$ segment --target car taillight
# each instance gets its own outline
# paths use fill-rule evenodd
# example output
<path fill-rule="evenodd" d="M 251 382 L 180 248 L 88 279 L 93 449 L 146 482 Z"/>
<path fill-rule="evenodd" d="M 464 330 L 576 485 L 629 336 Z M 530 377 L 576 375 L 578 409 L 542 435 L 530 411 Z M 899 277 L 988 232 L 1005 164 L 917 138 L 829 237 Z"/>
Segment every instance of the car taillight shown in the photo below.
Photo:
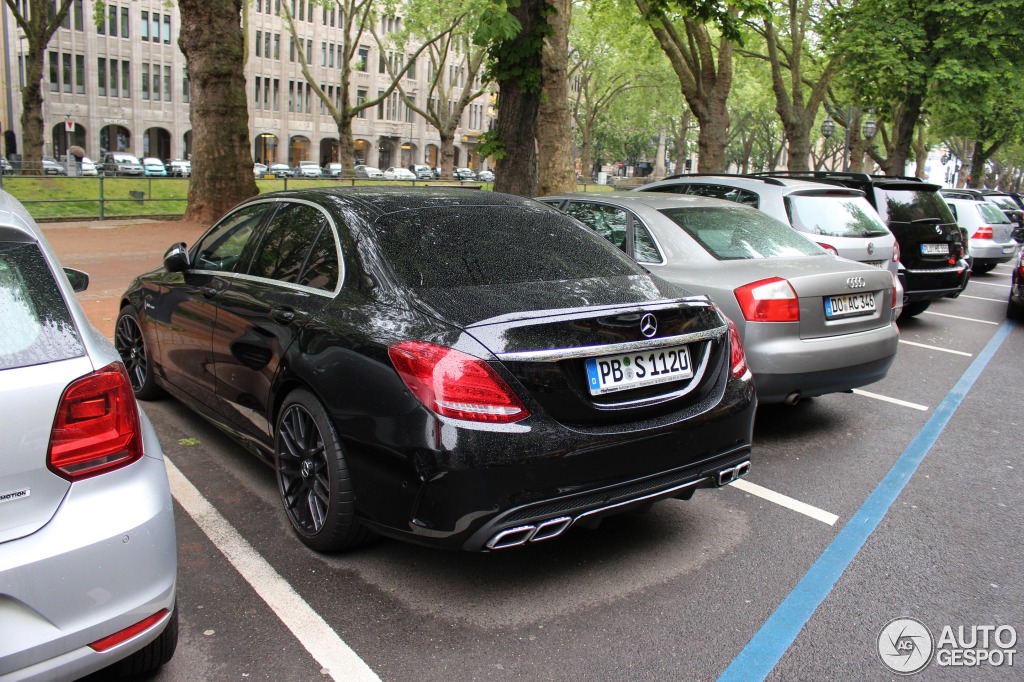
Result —
<path fill-rule="evenodd" d="M 493 423 L 512 423 L 527 418 L 529 410 L 503 379 L 483 360 L 457 350 L 421 341 L 404 341 L 389 347 L 389 355 L 399 375 L 409 389 L 427 408 L 440 415 L 464 420 Z"/>
<path fill-rule="evenodd" d="M 728 319 L 729 330 L 731 370 L 732 376 L 737 379 L 744 378 L 748 371 L 748 367 L 740 335 L 737 327 L 733 321 Z"/>
<path fill-rule="evenodd" d="M 993 227 L 986 225 L 984 225 L 979 227 L 974 236 L 975 239 L 993 239 Z"/>
<path fill-rule="evenodd" d="M 768 279 L 756 281 L 735 289 L 734 293 L 745 319 L 754 322 L 792 322 L 799 321 L 799 300 L 790 283 L 785 279 L 774 277 Z"/>
<path fill-rule="evenodd" d="M 826 243 L 817 242 L 817 244 L 822 248 L 829 252 L 830 254 L 838 256 L 838 252 L 836 248 Z"/>
<path fill-rule="evenodd" d="M 143 449 L 139 413 L 126 370 L 119 361 L 76 380 L 65 389 L 59 404 L 52 429 L 46 465 L 55 474 L 69 481 L 77 481 L 126 466 L 142 457 Z"/>
<path fill-rule="evenodd" d="M 897 263 L 900 261 L 901 254 L 900 247 L 898 243 L 894 243 L 893 248 L 893 253 L 892 262 Z"/>
<path fill-rule="evenodd" d="M 157 624 L 170 612 L 166 609 L 161 609 L 160 611 L 137 623 L 109 636 L 105 637 L 88 645 L 97 652 L 104 652 L 145 631 Z"/>

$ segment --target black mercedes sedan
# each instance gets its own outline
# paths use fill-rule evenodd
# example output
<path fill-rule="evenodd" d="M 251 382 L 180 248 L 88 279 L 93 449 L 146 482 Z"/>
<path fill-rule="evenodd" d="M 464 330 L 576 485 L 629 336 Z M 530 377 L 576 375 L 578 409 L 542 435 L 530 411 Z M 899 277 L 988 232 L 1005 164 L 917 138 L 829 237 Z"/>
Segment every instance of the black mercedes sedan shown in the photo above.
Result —
<path fill-rule="evenodd" d="M 261 195 L 232 209 L 192 246 L 173 245 L 160 268 L 136 278 L 122 299 L 114 340 L 141 400 L 169 392 L 275 468 L 286 516 L 304 544 L 321 552 L 351 548 L 376 533 L 418 543 L 477 551 L 496 550 L 554 538 L 575 525 L 594 526 L 607 515 L 729 483 L 749 471 L 755 392 L 736 330 L 708 298 L 683 291 L 649 274 L 620 251 L 569 217 L 533 200 L 470 189 L 366 188 L 314 188 Z"/>

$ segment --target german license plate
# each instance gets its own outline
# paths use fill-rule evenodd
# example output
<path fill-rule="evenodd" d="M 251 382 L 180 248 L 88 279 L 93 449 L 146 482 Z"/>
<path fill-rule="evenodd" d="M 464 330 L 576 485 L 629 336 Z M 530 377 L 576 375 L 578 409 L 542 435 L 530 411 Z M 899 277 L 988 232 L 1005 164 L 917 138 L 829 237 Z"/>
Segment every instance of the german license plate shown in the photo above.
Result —
<path fill-rule="evenodd" d="M 946 243 L 923 243 L 921 246 L 921 251 L 922 255 L 949 255 L 949 245 Z"/>
<path fill-rule="evenodd" d="M 879 268 L 886 268 L 888 261 L 886 260 L 882 260 L 880 261 L 864 261 L 863 260 L 864 264 Z"/>
<path fill-rule="evenodd" d="M 1015 248 L 1013 245 L 1004 245 L 1001 250 L 1005 254 L 1014 252 Z"/>
<path fill-rule="evenodd" d="M 591 395 L 598 395 L 655 385 L 694 377 L 689 351 L 685 345 L 641 352 L 586 359 L 586 367 L 588 386 Z"/>
<path fill-rule="evenodd" d="M 825 309 L 826 319 L 832 319 L 872 314 L 876 309 L 875 296 L 873 292 L 866 292 L 862 293 L 825 297 Z"/>

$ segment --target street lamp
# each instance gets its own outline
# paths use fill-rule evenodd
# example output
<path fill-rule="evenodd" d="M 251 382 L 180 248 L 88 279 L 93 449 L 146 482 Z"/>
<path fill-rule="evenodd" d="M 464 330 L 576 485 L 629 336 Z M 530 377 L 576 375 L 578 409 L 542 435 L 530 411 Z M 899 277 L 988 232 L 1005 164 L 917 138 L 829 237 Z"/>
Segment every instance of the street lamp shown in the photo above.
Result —
<path fill-rule="evenodd" d="M 826 103 L 825 108 L 828 115 L 821 125 L 821 133 L 826 138 L 830 137 L 835 131 L 835 124 L 831 117 L 837 118 L 844 123 L 846 131 L 843 154 L 843 172 L 847 172 L 849 167 L 849 154 L 851 129 L 863 113 L 877 113 L 877 107 L 871 106 L 860 108 L 851 104 L 846 107 L 836 107 Z M 871 140 L 877 132 L 877 124 L 871 115 L 863 125 L 862 132 L 864 140 Z"/>

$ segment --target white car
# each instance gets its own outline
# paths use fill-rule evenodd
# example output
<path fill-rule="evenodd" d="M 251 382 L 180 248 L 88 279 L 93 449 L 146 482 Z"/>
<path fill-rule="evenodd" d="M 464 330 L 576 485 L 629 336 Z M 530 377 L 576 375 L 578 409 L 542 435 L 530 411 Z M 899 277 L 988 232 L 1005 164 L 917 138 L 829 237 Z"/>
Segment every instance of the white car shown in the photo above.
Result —
<path fill-rule="evenodd" d="M 167 166 L 168 174 L 175 177 L 190 177 L 191 171 L 191 162 L 187 160 L 172 160 Z"/>
<path fill-rule="evenodd" d="M 367 179 L 380 179 L 384 177 L 383 172 L 378 168 L 361 164 L 354 167 L 356 178 Z"/>
<path fill-rule="evenodd" d="M 253 172 L 255 177 L 259 178 L 268 172 L 268 166 L 265 164 L 256 162 L 258 163 L 254 163 Z"/>
<path fill-rule="evenodd" d="M 409 180 L 414 181 L 417 179 L 414 173 L 406 168 L 396 167 L 390 167 L 384 171 L 383 176 L 385 179 L 394 180 Z"/>
<path fill-rule="evenodd" d="M 300 161 L 296 174 L 299 177 L 307 177 L 318 178 L 322 176 L 323 172 L 321 167 L 314 161 Z"/>
<path fill-rule="evenodd" d="M 81 170 L 80 174 L 83 176 L 98 176 L 98 169 L 96 163 L 87 157 L 83 157 L 81 161 Z"/>
<path fill-rule="evenodd" d="M 340 177 L 342 173 L 343 169 L 343 165 L 340 163 L 328 163 L 324 170 L 324 174 L 330 177 Z"/>

